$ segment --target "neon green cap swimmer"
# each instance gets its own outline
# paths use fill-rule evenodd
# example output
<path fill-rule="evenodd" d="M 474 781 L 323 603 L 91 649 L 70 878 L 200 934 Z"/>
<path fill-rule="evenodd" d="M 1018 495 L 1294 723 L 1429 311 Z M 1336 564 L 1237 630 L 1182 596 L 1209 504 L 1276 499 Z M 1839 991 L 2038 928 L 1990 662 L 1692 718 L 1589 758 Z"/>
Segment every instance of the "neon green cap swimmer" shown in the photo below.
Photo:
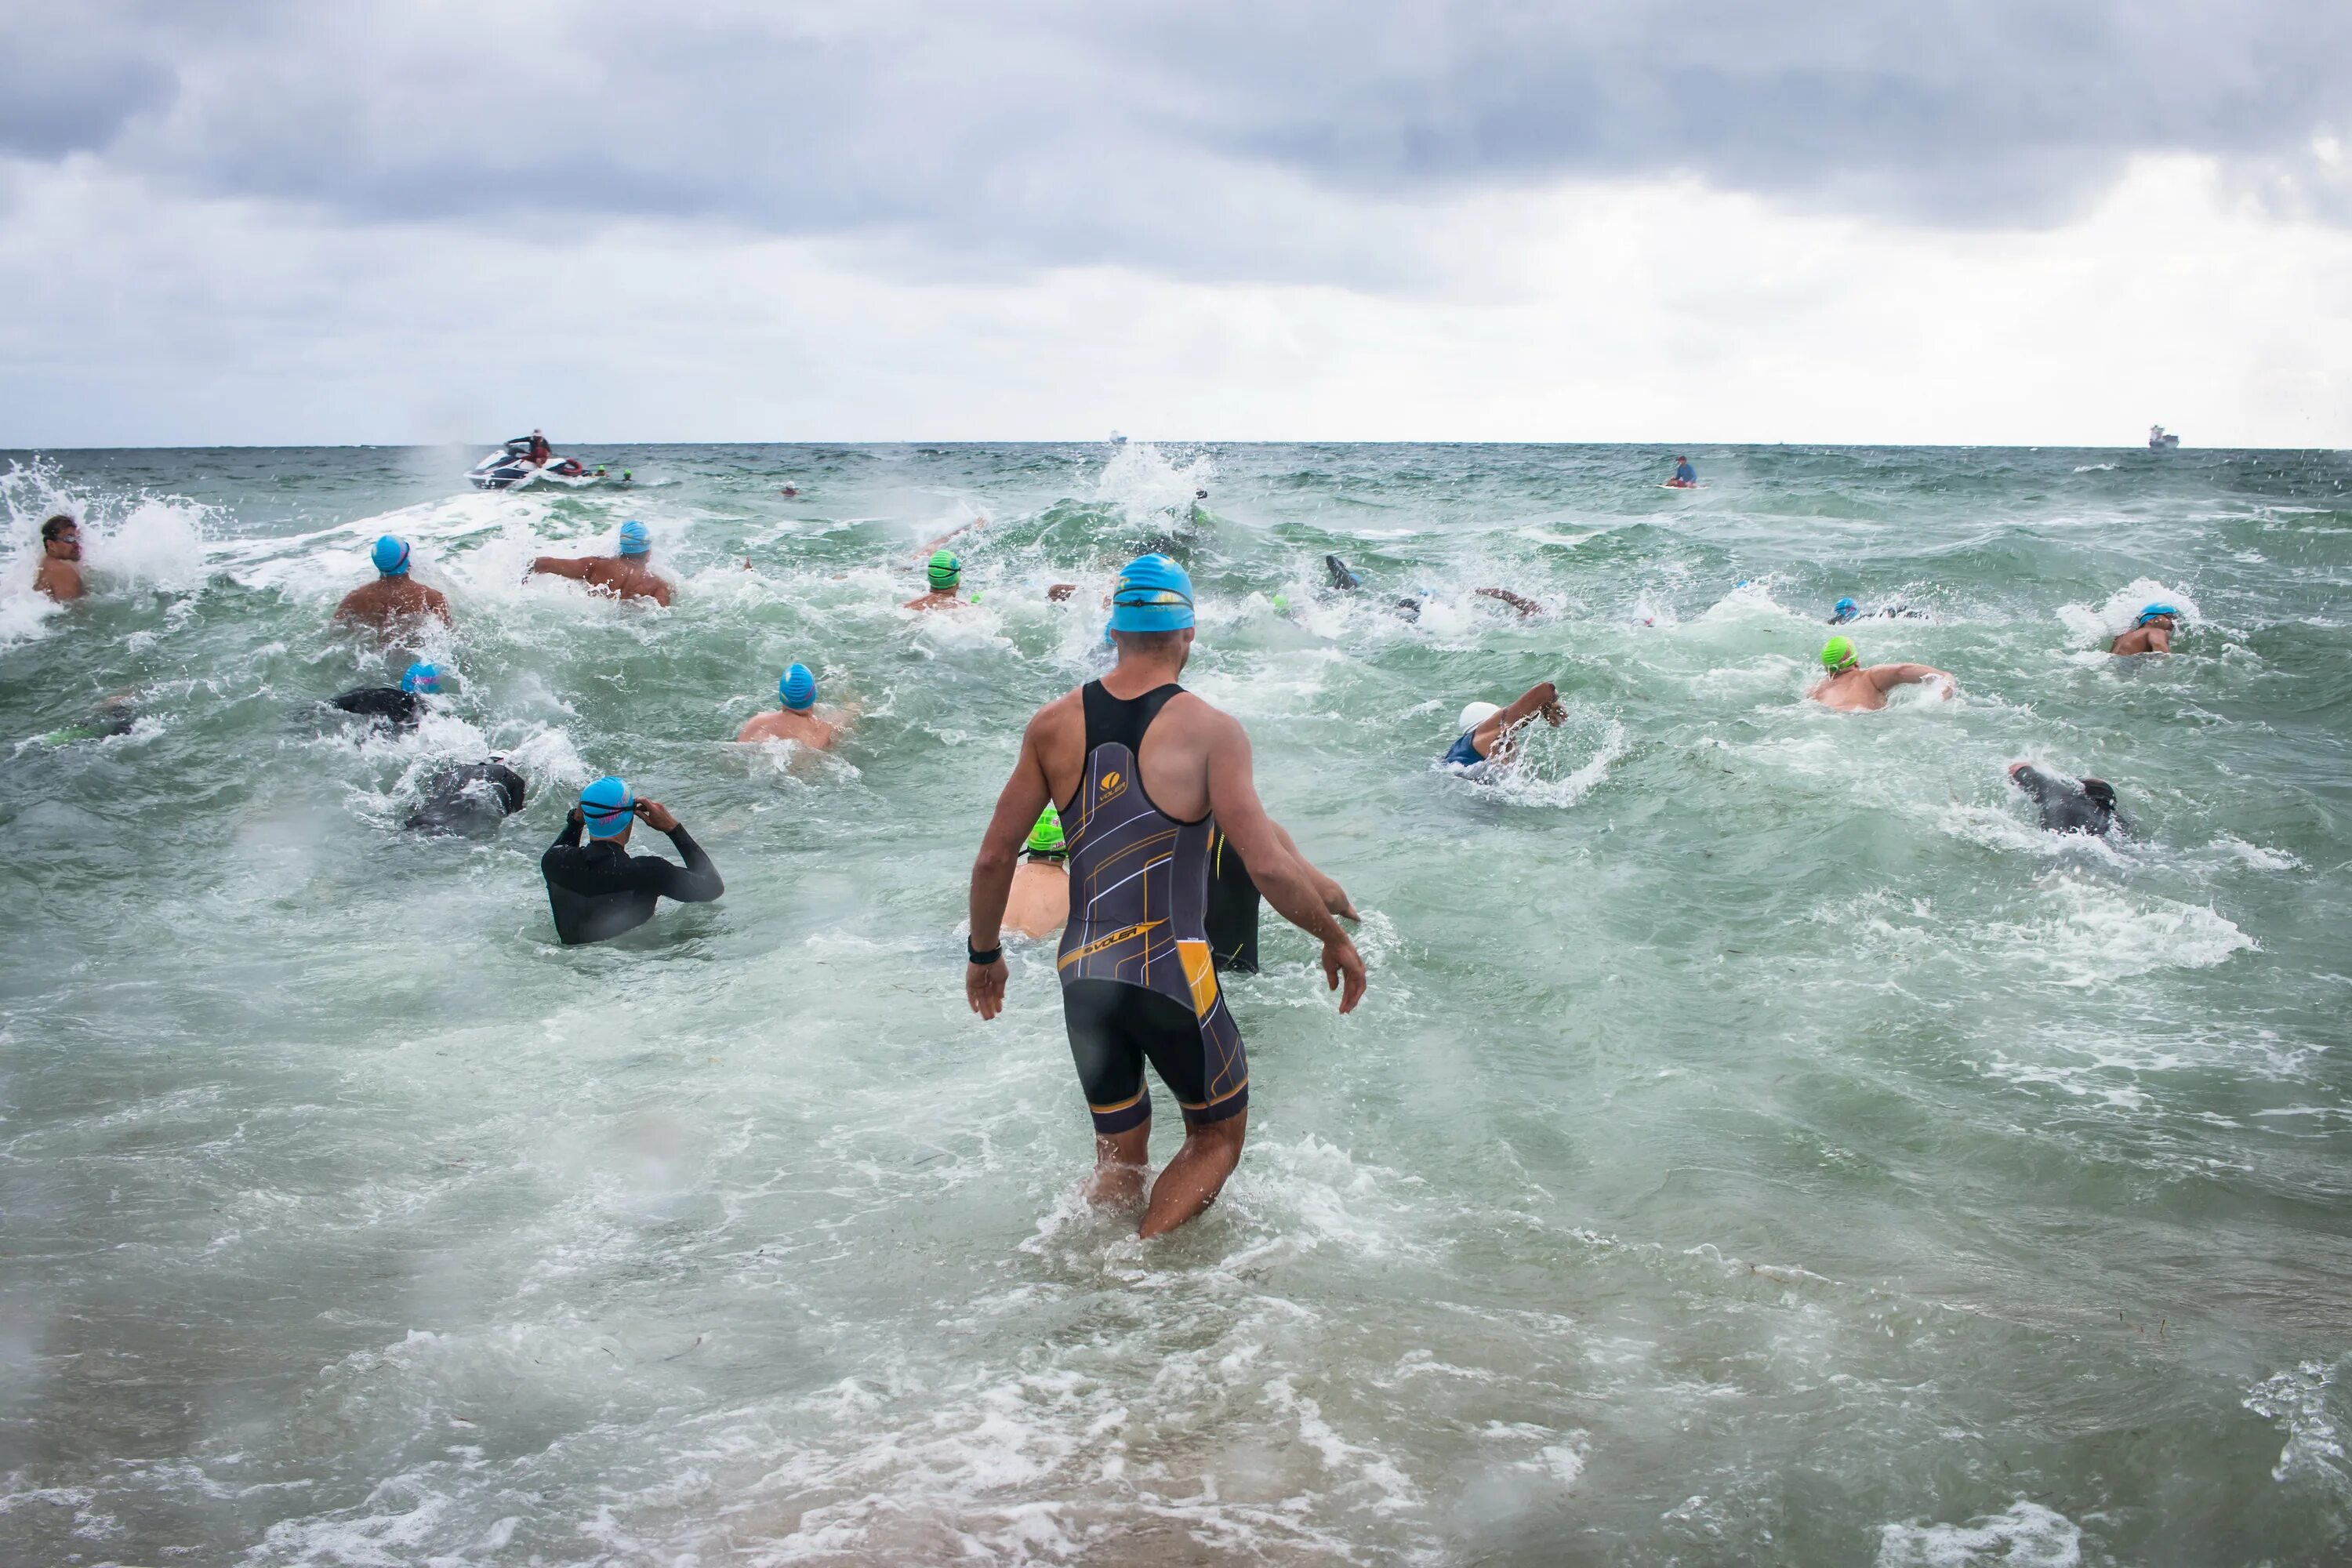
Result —
<path fill-rule="evenodd" d="M 930 556 L 927 568 L 929 585 L 935 591 L 953 590 L 961 581 L 961 560 L 950 552 L 941 549 Z"/>
<path fill-rule="evenodd" d="M 1056 808 L 1049 804 L 1039 817 L 1026 842 L 1026 852 L 1035 855 L 1061 856 L 1067 853 L 1066 840 Z"/>
<path fill-rule="evenodd" d="M 1820 655 L 1822 665 L 1832 674 L 1858 665 L 1858 655 L 1850 637 L 1837 635 L 1827 641 Z"/>

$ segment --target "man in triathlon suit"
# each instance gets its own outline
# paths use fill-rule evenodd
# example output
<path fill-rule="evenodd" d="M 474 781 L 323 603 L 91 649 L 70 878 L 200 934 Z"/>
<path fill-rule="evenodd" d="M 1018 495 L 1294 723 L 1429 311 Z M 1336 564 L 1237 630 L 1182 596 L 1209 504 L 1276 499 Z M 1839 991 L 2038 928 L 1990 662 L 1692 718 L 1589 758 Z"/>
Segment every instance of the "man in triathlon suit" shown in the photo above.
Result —
<path fill-rule="evenodd" d="M 710 859 L 667 809 L 656 801 L 636 799 L 623 780 L 608 775 L 586 785 L 558 837 L 542 855 L 542 870 L 559 937 L 566 945 L 597 942 L 615 936 L 652 920 L 660 896 L 688 902 L 713 901 L 723 893 L 723 883 Z M 687 863 L 681 868 L 658 856 L 630 857 L 626 844 L 637 818 L 668 836 Z M 592 841 L 583 847 L 579 842 L 583 825 Z"/>
<path fill-rule="evenodd" d="M 1362 961 L 1255 795 L 1248 739 L 1240 723 L 1175 684 L 1193 643 L 1192 586 L 1182 568 L 1164 555 L 1144 555 L 1127 566 L 1114 588 L 1110 632 L 1120 657 L 1111 673 L 1042 708 L 1026 727 L 1019 760 L 1001 795 L 971 873 L 968 1003 L 985 1020 L 1003 1010 L 1006 973 L 999 943 L 1002 917 L 1021 847 L 1045 805 L 1056 803 L 1068 846 L 1072 906 L 1058 954 L 1067 1033 L 1095 1127 L 1097 1162 L 1087 1194 L 1097 1204 L 1129 1203 L 1142 1194 L 1152 1110 L 1143 1071 L 1147 1058 L 1184 1112 L 1185 1142 L 1151 1186 L 1139 1230 L 1147 1238 L 1180 1226 L 1212 1203 L 1238 1162 L 1246 1121 L 1248 1072 L 1242 1040 L 1220 993 L 1204 927 L 1211 838 L 1221 828 L 1247 858 L 1256 884 L 1279 914 L 1320 939 L 1327 984 L 1341 991 L 1340 1012 L 1352 1011 L 1366 987 Z"/>

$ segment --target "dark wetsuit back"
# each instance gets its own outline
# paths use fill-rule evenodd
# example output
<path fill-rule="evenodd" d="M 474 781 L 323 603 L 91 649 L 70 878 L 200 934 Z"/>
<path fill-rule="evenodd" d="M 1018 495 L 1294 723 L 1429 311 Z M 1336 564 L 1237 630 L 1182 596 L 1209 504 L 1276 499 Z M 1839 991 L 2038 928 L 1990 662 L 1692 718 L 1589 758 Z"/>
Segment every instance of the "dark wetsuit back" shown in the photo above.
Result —
<path fill-rule="evenodd" d="M 388 722 L 398 728 L 409 728 L 418 723 L 427 710 L 423 700 L 412 693 L 392 687 L 355 689 L 330 700 L 330 705 L 345 712 Z"/>
<path fill-rule="evenodd" d="M 1258 942 L 1261 895 L 1240 855 L 1222 831 L 1214 831 L 1211 839 L 1210 873 L 1204 926 L 1216 969 L 1253 973 L 1259 972 Z"/>
<path fill-rule="evenodd" d="M 1115 698 L 1097 680 L 1083 688 L 1086 757 L 1077 794 L 1059 809 L 1068 840 L 1071 907 L 1056 963 L 1064 984 L 1066 1025 L 1097 1133 L 1117 1134 L 1145 1122 L 1151 1111 L 1142 1070 L 1147 1057 L 1193 1125 L 1221 1121 L 1247 1108 L 1247 1065 L 1239 1033 L 1222 1000 L 1204 924 L 1213 818 L 1183 823 L 1163 814 L 1145 794 L 1138 762 L 1145 733 L 1161 708 L 1182 689 L 1171 682 L 1131 700 Z"/>
<path fill-rule="evenodd" d="M 598 841 L 581 846 L 582 825 L 570 820 L 542 857 L 542 870 L 559 937 L 566 945 L 599 942 L 625 932 L 652 919 L 660 896 L 686 902 L 713 901 L 724 889 L 716 868 L 682 826 L 668 834 L 686 863 L 682 868 L 658 856 L 631 856 L 615 841 Z"/>
<path fill-rule="evenodd" d="M 2056 833 L 2107 834 L 2116 822 L 2112 790 L 2095 779 L 2080 784 L 2024 765 L 2011 773 L 2011 781 L 2037 802 L 2042 828 Z M 2098 785 L 2095 795 L 2090 788 Z"/>
<path fill-rule="evenodd" d="M 493 826 L 523 806 L 527 790 L 522 777 L 501 762 L 492 760 L 451 766 L 436 773 L 424 784 L 419 807 L 404 824 L 409 830 L 439 833 L 461 833 Z"/>

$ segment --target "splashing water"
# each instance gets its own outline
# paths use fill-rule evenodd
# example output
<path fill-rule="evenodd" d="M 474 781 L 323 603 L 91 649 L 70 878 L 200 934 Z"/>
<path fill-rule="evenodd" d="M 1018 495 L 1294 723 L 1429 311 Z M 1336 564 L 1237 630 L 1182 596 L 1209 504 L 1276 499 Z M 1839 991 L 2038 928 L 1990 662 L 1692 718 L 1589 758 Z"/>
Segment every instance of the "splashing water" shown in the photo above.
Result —
<path fill-rule="evenodd" d="M 2352 1069 L 2343 1030 L 2352 466 L 2329 454 L 1749 450 L 1696 453 L 1709 488 L 1669 495 L 1655 451 L 1392 446 L 1160 447 L 612 448 L 638 489 L 471 492 L 467 451 L 23 454 L 1 479 L 0 763 L 16 953 L 0 1044 L 0 1561 L 328 1563 L 2084 1563 L 2332 1560 L 2352 1526 L 2341 1368 L 2352 1352 Z M 1224 984 L 1252 1058 L 1248 1148 L 1215 1208 L 1153 1244 L 1074 1196 L 1092 1153 L 1046 944 L 1013 943 L 1007 1014 L 983 1026 L 961 997 L 965 879 L 1028 715 L 1103 668 L 1101 592 L 1118 563 L 1153 544 L 1180 552 L 1201 595 L 1190 686 L 1246 723 L 1266 805 L 1358 903 L 1370 994 L 1339 1019 L 1306 939 L 1265 915 L 1265 973 Z M 536 864 L 582 783 L 610 771 L 677 810 L 721 868 L 728 891 L 601 947 L 557 946 Z M 1954 669 L 1964 698 L 1841 716 L 1803 702 L 1837 596 L 1927 612 L 1853 627 L 1866 657 Z M 386 647 L 327 624 L 382 531 L 400 534 L 457 622 Z M 1547 681 L 1568 713 L 1491 786 L 1436 771 L 1461 708 Z M 424 838 L 402 826 L 436 769 L 500 753 L 529 781 L 524 812 L 478 838 Z M 623 518 L 646 521 L 676 607 L 617 605 L 525 570 L 533 556 L 606 551 Z M 831 755 L 730 744 L 794 659 L 862 716 Z M 2136 832 L 2111 843 L 2046 835 L 2003 769 L 2016 759 L 2114 782 Z M 411 733 L 370 733 L 318 704 L 424 654 L 450 671 L 439 712 Z M 31 596 L 29 540 L 59 507 L 89 523 L 91 596 L 65 609 Z M 955 543 L 980 605 L 917 616 L 921 542 L 987 516 Z M 2174 655 L 2118 662 L 2099 650 L 2151 598 L 2188 610 Z"/>

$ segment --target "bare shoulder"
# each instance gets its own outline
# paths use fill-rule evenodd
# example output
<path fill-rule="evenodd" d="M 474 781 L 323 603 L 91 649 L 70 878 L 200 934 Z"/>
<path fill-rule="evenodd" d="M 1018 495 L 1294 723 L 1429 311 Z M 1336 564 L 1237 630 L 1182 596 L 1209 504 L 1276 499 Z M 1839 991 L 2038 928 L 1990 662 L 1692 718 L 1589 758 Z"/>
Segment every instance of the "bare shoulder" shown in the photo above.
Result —
<path fill-rule="evenodd" d="M 1083 706 L 1079 689 L 1073 689 L 1047 703 L 1037 710 L 1026 727 L 1026 733 L 1034 741 L 1059 734 L 1071 726 L 1083 726 Z"/>
<path fill-rule="evenodd" d="M 1247 734 L 1238 719 L 1189 689 L 1164 705 L 1158 723 L 1172 720 L 1181 732 L 1212 743 L 1247 742 Z"/>

